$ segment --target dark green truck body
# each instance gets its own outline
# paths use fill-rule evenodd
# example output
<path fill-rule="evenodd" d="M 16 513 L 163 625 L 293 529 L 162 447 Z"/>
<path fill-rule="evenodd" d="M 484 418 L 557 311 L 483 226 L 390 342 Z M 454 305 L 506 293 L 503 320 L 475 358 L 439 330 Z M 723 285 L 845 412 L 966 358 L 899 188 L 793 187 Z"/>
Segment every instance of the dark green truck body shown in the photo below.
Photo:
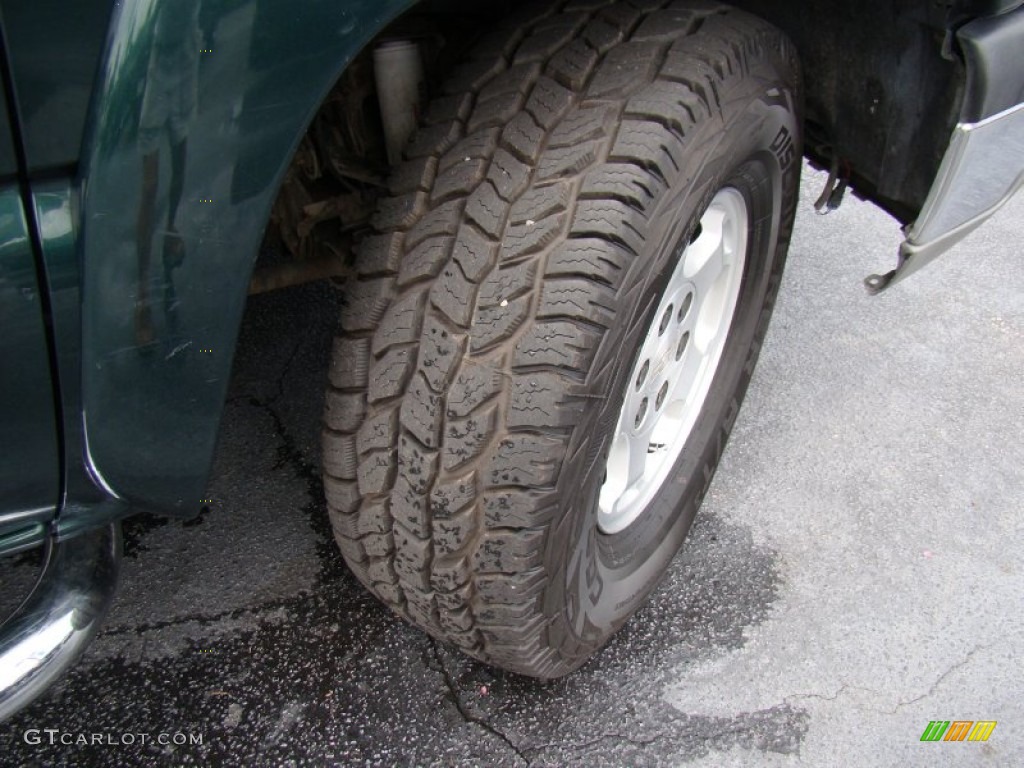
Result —
<path fill-rule="evenodd" d="M 4 369 L 19 376 L 4 377 L 3 444 L 24 446 L 5 455 L 0 513 L 0 552 L 42 544 L 55 521 L 58 537 L 109 522 L 139 508 L 188 517 L 198 512 L 208 472 L 249 279 L 275 195 L 296 146 L 328 90 L 369 39 L 410 4 L 409 0 L 287 3 L 208 1 L 198 3 L 2 4 L 24 167 L 19 172 L 11 135 L 0 135 L 0 162 L 7 161 L 2 200 L 10 210 L 3 229 L 5 283 L 22 298 L 4 301 L 3 312 L 13 312 L 3 346 Z M 163 7 L 179 15 L 188 4 L 198 10 L 198 36 L 184 43 L 195 49 L 174 66 L 194 69 L 198 97 L 187 127 L 187 155 L 178 228 L 187 254 L 174 275 L 175 318 L 154 317 L 155 343 L 138 344 L 133 323 L 138 280 L 136 220 L 143 177 L 140 123 L 150 65 L 166 42 L 153 33 Z M 163 171 L 154 220 L 167 222 L 168 137 L 158 148 Z M 161 297 L 169 287 L 159 264 L 149 275 L 151 294 Z"/>
<path fill-rule="evenodd" d="M 270 212 L 296 148 L 324 99 L 351 61 L 415 0 L 125 0 L 2 2 L 4 114 L 0 114 L 0 547 L 0 555 L 45 545 L 52 550 L 143 510 L 186 518 L 198 512 L 209 472 L 247 291 Z M 932 106 L 899 110 L 900 86 L 878 92 L 898 119 L 928 121 L 905 135 L 948 137 L 955 126 L 977 127 L 1024 102 L 1024 64 L 1018 60 L 1024 35 L 1024 9 L 1018 1 L 944 3 L 936 30 L 926 24 L 936 14 L 930 2 L 893 4 L 889 25 L 921 28 L 914 45 L 935 45 L 920 61 L 946 61 Z M 907 223 L 933 200 L 899 190 L 928 185 L 880 183 L 884 157 L 861 165 L 851 156 L 850 180 Z M 802 3 L 740 2 L 780 25 L 826 70 L 829 50 L 800 38 L 814 30 Z M 826 124 L 840 112 L 833 80 L 849 77 L 850 51 L 835 51 L 840 63 L 807 88 Z M 913 173 L 932 179 L 945 171 L 946 142 L 929 140 Z M 172 217 L 180 244 L 174 265 L 165 260 Z M 140 336 L 139 294 L 151 296 L 152 312 Z M 174 162 L 184 162 L 178 191 L 169 189 Z M 901 267 L 929 259 L 911 249 L 901 256 Z M 144 218 L 139 205 L 148 184 L 155 202 Z M 843 7 L 852 18 L 871 9 L 868 2 Z M 457 14 L 461 6 L 454 0 L 430 4 Z M 185 91 L 194 93 L 194 102 L 180 102 Z M 827 2 L 807 5 L 825 14 Z M 843 121 L 831 127 L 842 139 Z"/>

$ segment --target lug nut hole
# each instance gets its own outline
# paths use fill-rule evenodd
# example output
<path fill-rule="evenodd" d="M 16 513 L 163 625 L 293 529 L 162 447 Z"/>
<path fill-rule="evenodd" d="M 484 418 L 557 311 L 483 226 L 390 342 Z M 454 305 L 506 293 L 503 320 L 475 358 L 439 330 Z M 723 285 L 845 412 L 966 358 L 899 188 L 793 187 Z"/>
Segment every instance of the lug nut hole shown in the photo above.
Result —
<path fill-rule="evenodd" d="M 639 372 L 635 385 L 638 392 L 646 380 L 650 367 L 650 359 L 645 360 Z"/>
<path fill-rule="evenodd" d="M 648 398 L 644 397 L 640 404 L 635 417 L 635 428 L 639 429 L 646 415 L 649 403 Z"/>
<path fill-rule="evenodd" d="M 664 334 L 664 333 L 671 321 L 674 309 L 672 305 L 669 305 L 662 317 L 659 327 L 659 336 Z"/>
<path fill-rule="evenodd" d="M 688 293 L 679 307 L 677 315 L 677 322 L 682 322 L 688 313 L 693 301 L 693 293 Z"/>
<path fill-rule="evenodd" d="M 676 361 L 680 360 L 687 347 L 690 335 L 687 330 L 682 336 L 678 342 L 675 357 Z"/>
<path fill-rule="evenodd" d="M 660 388 L 656 398 L 655 405 L 656 410 L 660 410 L 667 396 L 669 387 L 669 383 L 665 381 Z"/>

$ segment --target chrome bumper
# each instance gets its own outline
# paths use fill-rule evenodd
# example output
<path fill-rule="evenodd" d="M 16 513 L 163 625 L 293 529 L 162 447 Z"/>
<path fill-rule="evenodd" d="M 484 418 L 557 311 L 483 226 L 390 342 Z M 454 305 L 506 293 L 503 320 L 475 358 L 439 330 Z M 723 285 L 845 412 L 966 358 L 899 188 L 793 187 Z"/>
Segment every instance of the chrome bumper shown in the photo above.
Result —
<path fill-rule="evenodd" d="M 884 275 L 871 275 L 864 281 L 868 291 L 876 293 L 903 279 L 948 250 L 991 216 L 1024 185 L 1024 102 L 976 123 L 961 123 L 957 125 L 935 180 L 930 190 L 918 219 L 905 229 L 906 239 L 901 245 L 896 269 Z"/>
<path fill-rule="evenodd" d="M 105 528 L 81 534 L 63 542 L 48 541 L 41 576 L 27 599 L 0 628 L 0 721 L 5 720 L 40 694 L 75 661 L 95 634 L 106 613 L 115 592 L 121 556 L 121 536 L 119 522 Z"/>

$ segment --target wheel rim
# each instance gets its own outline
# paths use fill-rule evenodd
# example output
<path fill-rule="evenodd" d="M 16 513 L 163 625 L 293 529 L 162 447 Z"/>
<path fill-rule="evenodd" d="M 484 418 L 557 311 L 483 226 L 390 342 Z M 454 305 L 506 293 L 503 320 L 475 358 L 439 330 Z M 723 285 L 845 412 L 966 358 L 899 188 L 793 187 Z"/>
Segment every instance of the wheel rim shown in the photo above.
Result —
<path fill-rule="evenodd" d="M 613 438 L 599 499 L 598 528 L 606 534 L 620 533 L 639 518 L 663 486 L 691 434 L 707 398 L 728 337 L 740 289 L 747 248 L 749 214 L 744 196 L 729 186 L 718 191 L 702 217 L 697 236 L 683 248 L 642 345 L 640 355 L 626 384 L 627 388 Z"/>

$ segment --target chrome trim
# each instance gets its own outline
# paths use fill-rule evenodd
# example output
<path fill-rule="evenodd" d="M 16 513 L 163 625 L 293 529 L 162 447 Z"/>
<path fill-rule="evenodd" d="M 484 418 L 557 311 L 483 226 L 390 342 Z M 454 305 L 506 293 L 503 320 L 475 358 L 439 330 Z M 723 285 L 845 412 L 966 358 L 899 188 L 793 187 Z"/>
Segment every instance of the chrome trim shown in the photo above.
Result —
<path fill-rule="evenodd" d="M 903 279 L 951 248 L 990 217 L 1024 186 L 1024 102 L 976 123 L 959 123 L 955 129 L 936 178 L 930 190 L 918 219 L 905 229 L 906 238 L 900 247 L 897 269 L 883 275 L 871 275 L 865 281 L 868 291 L 876 293 Z"/>
<path fill-rule="evenodd" d="M 121 535 L 119 522 L 104 528 L 87 532 L 64 541 L 48 540 L 42 573 L 31 594 L 0 628 L 0 722 L 7 719 L 38 696 L 75 661 L 98 630 L 115 593 L 121 557 Z"/>

